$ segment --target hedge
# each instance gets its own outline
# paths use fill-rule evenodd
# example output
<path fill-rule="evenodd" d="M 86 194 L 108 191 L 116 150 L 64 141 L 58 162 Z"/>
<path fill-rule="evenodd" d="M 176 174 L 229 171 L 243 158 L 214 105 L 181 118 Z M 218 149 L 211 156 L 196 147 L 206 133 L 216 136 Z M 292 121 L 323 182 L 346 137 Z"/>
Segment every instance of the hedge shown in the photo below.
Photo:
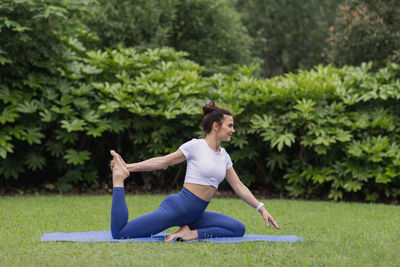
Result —
<path fill-rule="evenodd" d="M 274 194 L 293 197 L 375 201 L 398 200 L 400 193 L 400 136 L 397 126 L 399 122 L 400 66 L 389 62 L 385 68 L 373 71 L 370 64 L 338 69 L 331 66 L 318 66 L 311 70 L 265 80 L 256 78 L 257 65 L 244 66 L 232 75 L 223 74 L 203 75 L 203 67 L 185 58 L 187 54 L 168 48 L 142 50 L 137 48 L 120 47 L 115 49 L 87 50 L 80 40 L 89 36 L 84 27 L 71 19 L 73 10 L 32 4 L 24 6 L 32 17 L 15 16 L 16 20 L 0 20 L 1 37 L 7 38 L 9 45 L 0 47 L 0 183 L 2 188 L 9 188 L 22 180 L 37 190 L 52 190 L 67 192 L 77 188 L 81 191 L 97 189 L 109 184 L 109 149 L 116 149 L 129 161 L 138 161 L 175 151 L 183 142 L 203 135 L 200 126 L 202 105 L 213 99 L 220 106 L 230 109 L 235 115 L 236 133 L 231 143 L 225 145 L 232 158 L 237 172 L 246 185 Z M 149 190 L 168 190 L 179 187 L 183 181 L 185 164 L 157 172 L 136 174 L 131 183 Z M 44 22 L 51 26 L 39 39 L 33 29 Z M 23 0 L 18 7 L 4 2 L 0 7 L 19 13 Z"/>
<path fill-rule="evenodd" d="M 108 149 L 115 148 L 127 157 L 128 161 L 136 161 L 172 152 L 185 141 L 202 135 L 199 125 L 201 118 L 201 105 L 212 100 L 234 112 L 237 133 L 227 148 L 243 181 L 248 185 L 295 197 L 341 199 L 349 197 L 371 201 L 382 199 L 395 199 L 400 195 L 399 182 L 400 150 L 399 132 L 395 125 L 399 122 L 398 109 L 400 67 L 393 63 L 375 73 L 370 71 L 370 64 L 339 69 L 319 66 L 311 71 L 264 80 L 253 78 L 254 66 L 244 67 L 232 76 L 219 74 L 202 78 L 200 66 L 184 58 L 185 54 L 168 48 L 140 51 L 133 48 L 121 48 L 113 50 L 86 51 L 83 56 L 65 59 L 58 81 L 52 81 L 51 88 L 37 76 L 30 77 L 29 81 L 36 93 L 2 84 L 1 95 L 2 102 L 0 155 L 3 159 L 0 166 L 3 183 L 12 178 L 17 179 L 22 175 L 32 175 L 43 184 L 54 183 L 59 190 L 69 190 L 74 186 L 106 179 L 109 175 L 99 175 L 105 172 L 109 158 Z M 166 189 L 176 187 L 182 181 L 184 165 L 161 172 L 143 173 L 144 187 Z M 48 172 L 52 176 L 42 176 Z"/>

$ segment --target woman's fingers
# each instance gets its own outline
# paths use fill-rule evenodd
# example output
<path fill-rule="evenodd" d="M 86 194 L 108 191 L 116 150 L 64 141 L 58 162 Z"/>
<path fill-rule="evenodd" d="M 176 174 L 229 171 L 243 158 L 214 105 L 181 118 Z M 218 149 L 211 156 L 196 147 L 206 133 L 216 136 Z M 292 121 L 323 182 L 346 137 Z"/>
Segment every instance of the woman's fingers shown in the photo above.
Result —
<path fill-rule="evenodd" d="M 123 164 L 124 166 L 128 166 L 127 165 L 120 155 L 118 155 L 120 160 Z"/>
<path fill-rule="evenodd" d="M 280 229 L 280 227 L 276 222 L 272 216 L 268 213 L 264 214 L 263 215 L 263 216 L 265 220 L 267 226 L 270 227 L 272 223 L 272 225 L 277 229 Z"/>
<path fill-rule="evenodd" d="M 112 171 L 113 169 L 115 164 L 114 160 L 111 160 L 110 163 L 110 167 Z"/>
<path fill-rule="evenodd" d="M 276 229 L 280 229 L 280 227 L 272 217 L 271 218 L 270 216 L 269 221 Z"/>

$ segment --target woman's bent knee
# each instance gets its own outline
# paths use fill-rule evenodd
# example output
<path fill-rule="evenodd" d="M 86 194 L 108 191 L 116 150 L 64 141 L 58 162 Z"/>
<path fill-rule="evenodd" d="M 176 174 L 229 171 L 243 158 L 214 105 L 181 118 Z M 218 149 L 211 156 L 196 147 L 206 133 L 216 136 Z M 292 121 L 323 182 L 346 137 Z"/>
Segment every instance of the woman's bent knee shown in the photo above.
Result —
<path fill-rule="evenodd" d="M 115 239 L 121 239 L 120 235 L 116 234 L 117 233 L 112 233 L 112 238 Z"/>
<path fill-rule="evenodd" d="M 128 235 L 120 233 L 121 232 L 111 232 L 111 234 L 114 240 L 115 239 L 129 239 L 134 237 L 132 236 Z"/>
<path fill-rule="evenodd" d="M 122 239 L 122 237 L 119 231 L 111 231 L 111 236 L 112 234 L 113 239 Z"/>
<path fill-rule="evenodd" d="M 134 237 L 127 235 L 129 234 L 122 232 L 124 231 L 118 230 L 111 230 L 111 235 L 113 238 L 114 239 L 127 239 L 132 238 Z"/>
<path fill-rule="evenodd" d="M 238 222 L 235 228 L 234 232 L 234 236 L 236 237 L 240 237 L 244 236 L 245 232 L 246 229 L 244 224 L 240 222 Z"/>

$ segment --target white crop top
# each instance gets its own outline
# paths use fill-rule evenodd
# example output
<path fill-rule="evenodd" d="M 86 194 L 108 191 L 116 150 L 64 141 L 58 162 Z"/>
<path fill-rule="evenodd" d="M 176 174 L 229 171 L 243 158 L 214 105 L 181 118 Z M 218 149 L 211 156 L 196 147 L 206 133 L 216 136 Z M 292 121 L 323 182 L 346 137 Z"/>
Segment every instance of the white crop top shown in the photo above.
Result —
<path fill-rule="evenodd" d="M 204 185 L 211 185 L 217 188 L 220 183 L 224 180 L 227 170 L 232 167 L 233 164 L 229 155 L 224 148 L 220 147 L 220 152 L 213 151 L 208 145 L 205 139 L 199 139 L 193 138 L 192 140 L 185 143 L 179 147 L 187 161 L 187 167 L 185 179 L 185 182 Z"/>

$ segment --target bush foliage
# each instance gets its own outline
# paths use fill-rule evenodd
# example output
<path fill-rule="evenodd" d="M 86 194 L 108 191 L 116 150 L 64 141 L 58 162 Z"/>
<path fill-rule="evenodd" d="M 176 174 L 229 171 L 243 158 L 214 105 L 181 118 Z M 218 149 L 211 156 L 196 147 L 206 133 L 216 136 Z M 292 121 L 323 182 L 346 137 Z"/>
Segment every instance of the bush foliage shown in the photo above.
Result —
<path fill-rule="evenodd" d="M 0 183 L 4 186 L 27 178 L 38 186 L 65 192 L 77 187 L 83 190 L 107 184 L 110 176 L 108 150 L 112 148 L 118 150 L 129 162 L 138 161 L 175 151 L 183 142 L 202 135 L 200 127 L 202 105 L 211 100 L 235 113 L 236 133 L 231 143 L 225 145 L 234 162 L 235 169 L 246 185 L 279 194 L 305 198 L 350 199 L 373 201 L 398 198 L 400 194 L 400 134 L 395 125 L 399 124 L 400 66 L 393 63 L 374 71 L 371 64 L 363 64 L 359 67 L 336 68 L 319 66 L 311 70 L 269 79 L 256 79 L 257 65 L 244 66 L 231 75 L 218 73 L 211 76 L 203 76 L 200 65 L 187 59 L 187 54 L 168 48 L 143 49 L 119 46 L 111 49 L 87 49 L 84 42 L 93 37 L 83 23 L 74 19 L 82 15 L 70 2 L 61 2 L 57 5 L 44 1 L 5 1 L 0 4 L 0 10 L 10 15 L 0 17 L 0 38 L 8 41 L 0 47 L 0 126 Z M 185 165 L 181 164 L 159 172 L 140 173 L 140 179 L 133 180 L 147 190 L 169 190 L 179 186 L 183 181 Z"/>
<path fill-rule="evenodd" d="M 131 47 L 105 51 L 87 51 L 85 57 L 73 57 L 65 62 L 62 74 L 64 78 L 57 88 L 49 88 L 36 98 L 17 88 L 2 88 L 3 111 L 1 115 L 2 131 L 1 155 L 3 159 L 0 170 L 5 179 L 18 178 L 20 173 L 44 170 L 62 178 L 48 182 L 55 182 L 61 190 L 68 190 L 69 186 L 104 178 L 98 174 L 108 163 L 108 149 L 113 147 L 128 156 L 128 160 L 135 161 L 172 152 L 183 142 L 201 134 L 198 125 L 201 119 L 201 105 L 211 99 L 235 112 L 237 134 L 228 148 L 239 174 L 247 185 L 265 186 L 296 197 L 325 197 L 338 200 L 354 193 L 370 201 L 382 198 L 396 198 L 399 194 L 400 141 L 396 127 L 399 111 L 395 104 L 400 95 L 398 88 L 400 69 L 399 65 L 391 64 L 377 72 L 370 72 L 371 65 L 338 69 L 331 67 L 319 67 L 312 71 L 266 80 L 253 78 L 251 65 L 230 76 L 219 74 L 208 78 L 199 76 L 199 65 L 184 59 L 184 54 L 168 49 L 158 49 L 139 52 Z M 183 165 L 153 174 L 143 173 L 144 188 L 168 188 L 182 181 Z"/>

